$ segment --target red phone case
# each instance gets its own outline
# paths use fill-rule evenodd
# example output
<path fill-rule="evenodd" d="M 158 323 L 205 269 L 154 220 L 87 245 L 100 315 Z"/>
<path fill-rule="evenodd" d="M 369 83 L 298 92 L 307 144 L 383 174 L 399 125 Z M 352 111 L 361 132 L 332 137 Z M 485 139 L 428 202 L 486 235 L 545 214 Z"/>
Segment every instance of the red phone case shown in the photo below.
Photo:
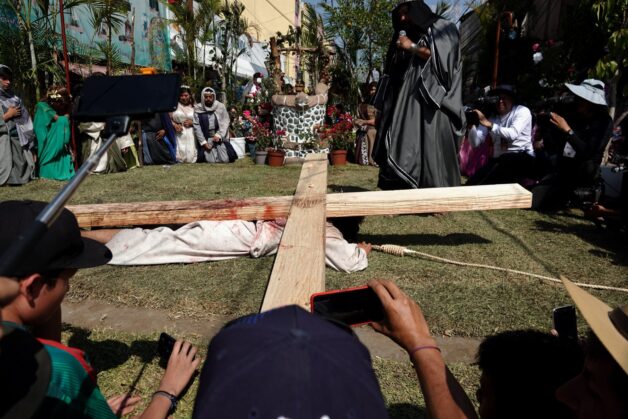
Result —
<path fill-rule="evenodd" d="M 336 290 L 327 291 L 316 293 L 311 295 L 310 300 L 310 309 L 311 313 L 314 313 L 314 299 L 319 296 L 326 295 L 342 293 L 366 289 L 370 288 L 366 285 L 363 286 L 355 287 L 351 288 Z M 360 326 L 371 323 L 372 322 L 361 322 L 363 323 L 352 324 L 351 327 L 355 327 Z"/>

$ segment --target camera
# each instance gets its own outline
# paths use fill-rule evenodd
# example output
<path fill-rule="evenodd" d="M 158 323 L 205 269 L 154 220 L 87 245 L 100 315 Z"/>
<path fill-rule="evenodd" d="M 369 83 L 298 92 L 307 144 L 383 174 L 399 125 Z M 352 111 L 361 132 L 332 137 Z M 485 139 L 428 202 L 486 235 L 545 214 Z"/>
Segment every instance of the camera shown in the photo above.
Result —
<path fill-rule="evenodd" d="M 480 96 L 469 103 L 468 105 L 464 106 L 464 110 L 466 119 L 468 125 L 479 125 L 479 120 L 478 116 L 476 112 L 474 112 L 475 109 L 480 110 L 484 115 L 488 116 L 494 112 L 495 106 L 498 102 L 499 98 L 498 96 Z"/>
<path fill-rule="evenodd" d="M 573 111 L 573 105 L 576 99 L 574 95 L 569 93 L 555 96 L 546 99 L 538 103 L 535 107 L 536 111 L 535 114 L 537 123 L 541 129 L 543 129 L 550 126 L 550 113 L 553 112 L 558 114 L 565 118 L 567 118 Z"/>

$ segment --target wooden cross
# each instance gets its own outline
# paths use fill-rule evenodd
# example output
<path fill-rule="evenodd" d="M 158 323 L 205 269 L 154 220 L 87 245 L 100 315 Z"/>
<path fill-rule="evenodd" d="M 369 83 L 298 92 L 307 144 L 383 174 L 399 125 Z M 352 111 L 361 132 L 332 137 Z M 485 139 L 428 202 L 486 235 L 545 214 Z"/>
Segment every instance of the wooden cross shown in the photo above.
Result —
<path fill-rule="evenodd" d="M 530 208 L 532 200 L 532 194 L 518 184 L 491 185 L 388 191 L 325 194 L 327 186 L 327 157 L 322 154 L 311 154 L 306 157 L 294 196 L 211 201 L 170 201 L 116 204 L 78 205 L 66 207 L 76 215 L 80 227 L 116 227 L 137 225 L 182 224 L 200 220 L 271 220 L 287 217 L 287 221 L 262 305 L 262 311 L 290 304 L 297 304 L 309 310 L 309 295 L 325 290 L 325 221 L 327 217 L 370 216 L 499 209 Z"/>

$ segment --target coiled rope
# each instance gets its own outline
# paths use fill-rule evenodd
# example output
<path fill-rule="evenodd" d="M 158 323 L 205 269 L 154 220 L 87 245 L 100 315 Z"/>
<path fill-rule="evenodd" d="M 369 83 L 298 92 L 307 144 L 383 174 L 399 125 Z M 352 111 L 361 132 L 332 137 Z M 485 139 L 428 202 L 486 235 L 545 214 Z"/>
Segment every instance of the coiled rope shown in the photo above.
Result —
<path fill-rule="evenodd" d="M 372 248 L 381 252 L 390 254 L 402 257 L 406 255 L 415 255 L 442 262 L 462 266 L 481 268 L 517 274 L 532 277 L 562 284 L 561 280 L 557 278 L 516 270 L 489 265 L 463 262 L 444 258 L 413 250 L 401 246 L 386 244 L 384 245 L 372 245 Z M 628 293 L 628 289 L 624 288 L 601 285 L 581 283 L 574 283 L 581 287 L 603 290 L 618 291 Z"/>

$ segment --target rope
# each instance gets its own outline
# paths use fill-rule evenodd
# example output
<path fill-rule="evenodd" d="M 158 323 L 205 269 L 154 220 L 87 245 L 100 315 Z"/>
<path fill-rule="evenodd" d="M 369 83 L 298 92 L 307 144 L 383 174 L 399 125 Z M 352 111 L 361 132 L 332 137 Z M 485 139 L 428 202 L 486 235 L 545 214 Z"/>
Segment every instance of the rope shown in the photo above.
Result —
<path fill-rule="evenodd" d="M 407 254 L 411 255 L 415 254 L 426 258 L 446 263 L 462 266 L 481 268 L 494 270 L 528 276 L 545 280 L 562 284 L 561 280 L 557 278 L 545 276 L 527 272 L 489 265 L 463 262 L 453 260 L 431 255 L 426 253 L 408 249 L 402 246 L 386 244 L 387 245 L 372 245 L 373 249 L 386 253 L 402 257 Z M 628 289 L 603 285 L 576 283 L 580 287 L 604 290 L 617 291 L 628 293 Z"/>

